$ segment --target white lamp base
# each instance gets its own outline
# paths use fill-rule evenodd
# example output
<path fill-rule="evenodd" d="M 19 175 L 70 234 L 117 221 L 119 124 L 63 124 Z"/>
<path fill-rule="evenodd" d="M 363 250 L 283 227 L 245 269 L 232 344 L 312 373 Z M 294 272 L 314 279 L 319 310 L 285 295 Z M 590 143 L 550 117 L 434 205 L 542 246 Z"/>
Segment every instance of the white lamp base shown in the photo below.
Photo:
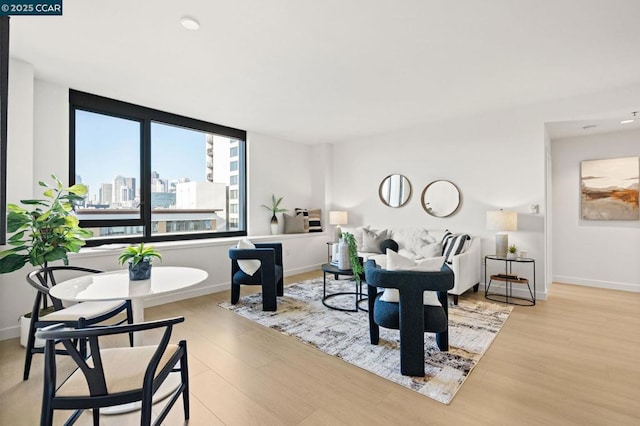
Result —
<path fill-rule="evenodd" d="M 496 236 L 496 255 L 500 257 L 505 257 L 507 256 L 508 242 L 508 235 L 505 233 L 497 233 Z"/>

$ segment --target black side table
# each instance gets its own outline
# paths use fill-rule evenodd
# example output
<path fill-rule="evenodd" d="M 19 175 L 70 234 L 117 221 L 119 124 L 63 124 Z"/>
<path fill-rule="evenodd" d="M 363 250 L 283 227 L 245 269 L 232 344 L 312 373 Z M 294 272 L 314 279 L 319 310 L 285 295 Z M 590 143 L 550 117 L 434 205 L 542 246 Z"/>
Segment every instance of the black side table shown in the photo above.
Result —
<path fill-rule="evenodd" d="M 523 306 L 534 306 L 536 303 L 536 287 L 535 264 L 535 260 L 531 258 L 516 258 L 512 259 L 495 255 L 487 255 L 484 260 L 485 272 L 485 298 L 489 300 Z M 532 265 L 533 292 L 531 288 L 529 279 L 525 277 L 516 275 L 512 271 L 513 263 L 522 263 Z M 499 261 L 505 263 L 505 273 L 491 274 L 487 282 L 487 260 L 492 261 Z M 530 298 L 513 296 L 513 284 L 526 285 L 529 292 Z M 505 294 L 491 292 L 491 286 L 494 281 L 505 283 Z"/>
<path fill-rule="evenodd" d="M 367 300 L 366 294 L 362 294 L 362 280 L 359 285 L 358 282 L 354 280 L 355 288 L 355 292 L 340 292 L 327 294 L 326 283 L 326 278 L 327 274 L 332 274 L 336 279 L 341 275 L 350 276 L 354 275 L 351 269 L 346 270 L 342 270 L 335 266 L 327 263 L 322 265 L 323 275 L 323 293 L 322 304 L 331 309 L 348 312 L 368 311 L 365 309 L 358 306 L 360 302 Z M 328 304 L 327 300 L 337 296 L 344 296 L 349 295 L 355 296 L 354 308 L 352 309 L 343 308 Z"/>

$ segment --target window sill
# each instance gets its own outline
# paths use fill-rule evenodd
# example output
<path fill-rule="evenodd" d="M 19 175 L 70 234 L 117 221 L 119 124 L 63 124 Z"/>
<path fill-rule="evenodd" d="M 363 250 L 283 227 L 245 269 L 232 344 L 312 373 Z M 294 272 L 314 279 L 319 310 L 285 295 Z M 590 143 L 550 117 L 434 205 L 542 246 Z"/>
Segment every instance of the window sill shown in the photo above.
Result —
<path fill-rule="evenodd" d="M 259 235 L 243 237 L 233 237 L 175 241 L 159 242 L 150 243 L 159 250 L 166 249 L 172 250 L 177 249 L 188 249 L 212 247 L 223 246 L 230 246 L 236 244 L 240 239 L 247 238 L 253 242 L 286 240 L 319 237 L 328 238 L 327 232 L 320 232 L 316 233 L 283 234 L 267 235 Z M 70 253 L 68 258 L 87 258 L 103 256 L 107 254 L 115 252 L 119 252 L 130 244 L 118 243 L 115 244 L 108 244 L 94 247 L 82 248 L 79 253 Z"/>

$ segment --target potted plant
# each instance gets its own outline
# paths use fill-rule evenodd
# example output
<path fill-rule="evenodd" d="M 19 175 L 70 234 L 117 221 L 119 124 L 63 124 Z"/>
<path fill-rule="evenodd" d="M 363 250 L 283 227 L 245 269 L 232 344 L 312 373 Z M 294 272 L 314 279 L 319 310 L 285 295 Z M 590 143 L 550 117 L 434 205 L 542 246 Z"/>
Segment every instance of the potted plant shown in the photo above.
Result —
<path fill-rule="evenodd" d="M 80 228 L 79 221 L 73 211 L 75 203 L 84 199 L 88 188 L 84 185 L 78 184 L 65 188 L 55 174 L 51 176 L 56 183 L 52 186 L 40 180 L 39 185 L 48 189 L 43 194 L 47 199 L 20 200 L 24 207 L 13 204 L 7 204 L 7 232 L 13 234 L 6 243 L 13 247 L 0 252 L 0 273 L 9 273 L 20 269 L 28 263 L 37 267 L 46 267 L 47 263 L 61 259 L 68 266 L 68 252 L 77 253 L 85 243 L 85 239 L 94 235 L 91 231 Z"/>
<path fill-rule="evenodd" d="M 510 245 L 508 248 L 507 258 L 510 259 L 516 259 L 517 252 L 517 248 L 516 245 Z"/>
<path fill-rule="evenodd" d="M 140 245 L 127 247 L 121 254 L 119 257 L 119 261 L 122 266 L 125 262 L 129 262 L 129 277 L 132 281 L 149 279 L 151 274 L 151 266 L 152 258 L 162 259 L 161 254 L 150 245 L 145 246 L 144 242 L 139 244 Z"/>
<path fill-rule="evenodd" d="M 353 234 L 346 232 L 342 232 L 342 238 L 346 243 L 348 247 L 349 253 L 349 259 L 352 272 L 353 272 L 355 281 L 360 285 L 361 281 L 361 276 L 364 272 L 364 268 L 361 260 L 358 255 L 357 250 L 357 245 Z"/>
<path fill-rule="evenodd" d="M 47 189 L 43 194 L 45 199 L 29 199 L 20 201 L 24 207 L 14 204 L 7 204 L 7 232 L 13 234 L 7 241 L 9 248 L 0 252 L 0 274 L 8 273 L 19 270 L 28 263 L 39 268 L 46 267 L 49 262 L 62 260 L 65 266 L 69 263 L 68 252 L 77 253 L 85 243 L 85 239 L 94 235 L 91 231 L 80 228 L 79 222 L 73 211 L 75 203 L 84 199 L 88 188 L 80 183 L 67 188 L 61 182 L 56 175 L 51 175 L 54 181 L 53 186 L 39 180 L 38 184 Z M 25 347 L 32 311 L 20 317 L 21 335 L 21 344 Z M 52 306 L 48 306 L 48 298 L 43 298 L 42 306 L 38 314 L 39 318 L 55 310 Z"/>
<path fill-rule="evenodd" d="M 284 197 L 277 198 L 272 193 L 272 201 L 270 206 L 266 205 L 261 205 L 266 209 L 272 212 L 271 225 L 271 234 L 278 234 L 278 220 L 276 214 L 282 212 L 289 211 L 286 209 L 278 207 L 282 201 Z"/>

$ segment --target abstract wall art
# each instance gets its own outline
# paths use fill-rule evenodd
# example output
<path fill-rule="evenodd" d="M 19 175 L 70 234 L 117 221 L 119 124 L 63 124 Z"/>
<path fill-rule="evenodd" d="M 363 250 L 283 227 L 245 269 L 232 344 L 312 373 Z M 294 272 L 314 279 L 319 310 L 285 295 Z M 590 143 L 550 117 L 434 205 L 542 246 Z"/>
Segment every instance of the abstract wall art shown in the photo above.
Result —
<path fill-rule="evenodd" d="M 638 196 L 639 189 L 640 157 L 621 158 L 581 161 L 581 219 L 586 220 L 640 220 Z"/>

